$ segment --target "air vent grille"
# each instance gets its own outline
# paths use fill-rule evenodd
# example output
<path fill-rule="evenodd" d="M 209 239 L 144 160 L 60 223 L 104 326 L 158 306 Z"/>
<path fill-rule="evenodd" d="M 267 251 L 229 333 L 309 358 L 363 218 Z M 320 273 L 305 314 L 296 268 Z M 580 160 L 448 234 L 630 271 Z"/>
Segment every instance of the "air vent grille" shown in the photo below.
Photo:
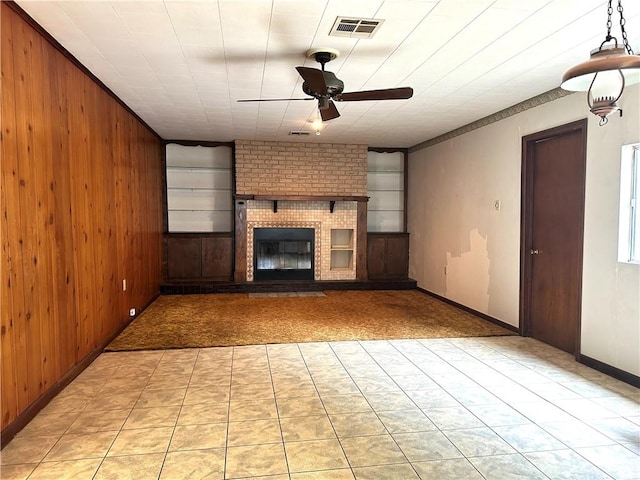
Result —
<path fill-rule="evenodd" d="M 373 19 L 367 19 L 347 17 L 337 17 L 329 34 L 331 36 L 337 36 L 357 38 L 372 38 L 384 21 L 385 20 Z"/>
<path fill-rule="evenodd" d="M 290 131 L 288 135 L 297 136 L 306 136 L 310 135 L 310 132 L 300 131 Z"/>

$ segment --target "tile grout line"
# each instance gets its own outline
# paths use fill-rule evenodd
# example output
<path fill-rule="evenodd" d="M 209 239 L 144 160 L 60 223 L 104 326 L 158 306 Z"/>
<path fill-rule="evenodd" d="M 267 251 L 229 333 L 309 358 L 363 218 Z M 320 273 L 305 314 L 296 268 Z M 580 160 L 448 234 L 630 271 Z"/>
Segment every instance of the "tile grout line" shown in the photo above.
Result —
<path fill-rule="evenodd" d="M 357 383 L 352 375 L 344 365 L 343 361 L 333 347 L 332 343 L 339 343 L 337 342 L 329 342 L 329 345 L 334 354 L 349 376 L 351 380 L 356 386 L 360 393 L 367 403 L 378 420 L 382 425 L 384 429 L 406 460 L 418 477 L 420 477 L 418 473 L 415 469 L 403 450 L 402 449 L 379 416 L 376 411 L 370 403 L 365 394 Z M 361 341 L 356 341 L 359 347 L 363 349 L 365 353 L 371 357 L 375 364 L 379 366 L 384 371 L 378 363 L 364 347 L 362 347 Z M 384 466 L 384 464 L 380 464 L 379 466 Z"/>
<path fill-rule="evenodd" d="M 602 469 L 593 463 L 574 448 L 567 444 L 551 432 L 544 428 L 543 423 L 535 421 L 527 416 L 523 412 L 518 412 L 530 421 L 536 426 L 552 437 L 566 447 L 566 449 L 578 455 L 592 466 L 608 476 L 607 472 Z M 588 427 L 590 426 L 580 418 L 575 416 L 553 402 L 541 396 L 536 392 L 532 390 L 526 385 L 516 382 L 520 386 L 538 397 L 543 401 L 552 406 L 559 409 L 572 416 L 575 420 Z M 524 455 L 524 453 L 535 453 L 547 451 L 554 451 L 558 449 L 552 449 L 548 450 L 540 450 L 533 452 L 518 452 L 523 457 L 544 475 L 546 476 L 542 470 Z M 548 357 L 544 357 L 534 353 L 536 357 L 541 358 L 552 363 L 556 368 L 561 367 L 555 362 Z M 528 370 L 537 373 L 534 369 L 516 360 L 513 360 Z M 500 433 L 495 431 L 492 427 L 489 427 L 494 433 L 507 443 L 511 445 Z M 551 384 L 563 386 L 560 383 L 542 374 L 546 378 L 548 378 Z M 472 355 L 476 359 L 485 365 L 495 370 L 491 365 Z M 590 399 L 577 392 L 581 399 Z M 618 446 L 620 443 L 611 438 Z M 495 351 L 492 347 L 486 347 Z M 507 354 L 506 357 L 512 359 Z"/>
<path fill-rule="evenodd" d="M 195 367 L 196 362 L 200 352 L 199 348 L 191 370 L 185 391 L 185 393 L 181 402 L 179 411 L 174 424 L 172 428 L 172 433 L 170 436 L 160 469 L 157 478 L 160 479 L 170 450 L 172 441 L 176 431 L 178 422 L 180 417 L 189 388 Z M 156 368 L 152 374 L 149 378 L 150 382 L 151 377 L 155 372 L 165 356 L 166 352 L 163 352 L 163 354 L 158 362 Z M 144 393 L 144 387 L 143 390 Z"/>
<path fill-rule="evenodd" d="M 480 419 L 479 420 L 501 439 L 509 445 L 523 458 L 544 476 L 548 478 L 548 476 L 536 465 L 528 458 L 526 457 L 525 453 L 536 453 L 539 451 L 533 452 L 521 452 L 516 449 L 492 427 L 488 425 Z M 566 449 L 571 451 L 583 458 L 580 454 L 571 447 L 567 445 L 561 440 L 551 433 L 545 430 L 541 424 L 535 421 L 522 412 L 515 410 L 530 421 L 532 425 L 536 426 L 544 431 L 562 444 L 565 445 Z M 542 397 L 534 391 L 530 389 L 526 386 L 507 377 L 510 380 L 515 382 L 519 386 L 530 392 L 540 398 L 540 400 L 552 406 L 560 409 L 571 415 L 577 421 L 584 424 L 585 422 L 569 413 L 549 400 Z M 425 345 L 426 348 L 439 357 L 468 378 L 476 383 L 475 381 L 454 365 L 440 355 L 437 352 L 430 349 Z M 497 372 L 494 367 L 475 356 L 470 354 L 477 361 Z M 513 359 L 507 355 L 505 356 L 519 364 L 524 368 L 535 373 L 535 370 L 528 366 L 523 364 L 518 361 Z M 588 463 L 608 476 L 604 471 L 585 458 Z M 447 343 L 450 343 L 459 350 L 461 348 L 447 340 Z M 558 384 L 558 382 L 550 379 L 550 383 Z M 554 449 L 550 450 L 540 450 L 540 452 L 547 451 L 554 451 L 558 449 Z M 546 358 L 534 353 L 534 355 L 539 358 Z M 483 385 L 477 384 L 481 387 L 487 390 Z M 505 402 L 509 407 L 513 408 L 510 404 Z M 491 347 L 486 347 L 496 351 L 498 351 Z M 551 363 L 555 363 L 552 360 Z"/>
<path fill-rule="evenodd" d="M 336 439 L 353 477 L 356 478 L 351 462 L 348 457 L 331 419 L 321 395 L 318 389 L 312 373 L 310 369 L 306 358 L 300 347 L 300 343 L 297 343 L 298 350 L 305 366 L 307 372 L 314 386 L 315 391 L 319 398 L 325 413 L 327 420 L 331 426 Z M 329 342 L 319 342 L 322 343 L 326 343 L 329 348 L 331 347 Z"/>
<path fill-rule="evenodd" d="M 124 426 L 129 418 L 132 412 L 135 407 L 135 403 L 140 399 L 144 390 L 148 384 L 150 379 L 153 372 L 152 372 L 142 388 L 137 398 L 124 421 L 114 437 L 107 450 L 101 460 L 92 478 L 95 478 L 102 467 L 107 458 L 109 453 L 113 447 L 118 437 L 122 431 Z M 159 359 L 156 365 L 153 370 L 155 372 L 160 361 Z M 113 372 L 109 379 L 113 378 L 115 372 Z M 122 364 L 124 360 L 120 360 L 120 364 Z M 105 386 L 108 381 L 105 382 Z M 99 393 L 102 389 L 98 393 Z"/>
<path fill-rule="evenodd" d="M 478 417 L 456 398 L 441 384 L 434 379 L 401 350 L 396 346 L 394 342 L 388 341 L 388 344 L 414 366 L 419 370 L 444 391 L 450 395 L 467 411 L 493 432 L 493 429 Z M 435 424 L 424 410 L 414 402 L 417 408 L 433 423 L 437 430 L 439 432 L 446 437 L 449 442 L 455 447 L 462 456 L 475 470 L 478 474 L 484 478 L 484 476 L 478 469 L 450 438 L 446 433 L 446 431 L 441 429 L 437 424 Z M 423 348 L 435 355 L 462 374 L 467 378 L 475 383 L 480 387 L 484 388 L 463 372 L 457 368 L 448 361 L 429 348 L 420 341 L 416 342 Z M 389 376 L 398 386 L 406 395 L 404 390 L 393 378 L 390 374 Z M 384 367 L 380 367 L 384 370 Z M 412 401 L 414 400 L 409 397 Z"/>
<path fill-rule="evenodd" d="M 405 394 L 416 407 L 436 427 L 436 430 L 444 435 L 444 432 L 434 423 L 417 403 L 409 396 L 398 382 L 394 380 L 392 375 L 390 375 L 369 350 L 367 350 L 363 344 L 363 341 L 357 341 L 361 347 L 391 380 L 400 390 L 404 394 Z M 409 460 L 404 451 L 393 436 L 379 416 L 375 409 L 370 405 L 376 416 L 383 425 L 394 442 L 403 454 L 419 479 L 421 477 L 412 462 Z M 413 365 L 421 371 L 422 371 L 415 363 L 408 359 L 404 353 L 400 351 L 388 340 L 382 340 L 387 344 L 394 349 L 405 358 Z M 458 449 L 456 445 L 451 442 L 456 449 L 465 458 L 464 454 Z M 437 383 L 423 371 L 425 375 L 437 384 Z M 363 391 L 363 396 L 366 398 Z M 354 380 L 354 383 L 358 384 Z"/>
<path fill-rule="evenodd" d="M 289 461 L 286 449 L 285 444 L 280 415 L 278 408 L 278 401 L 273 380 L 273 373 L 271 365 L 271 360 L 269 354 L 269 349 L 267 345 L 265 345 L 265 353 L 269 370 L 270 379 L 271 387 L 273 393 L 276 415 L 280 432 L 281 443 L 283 451 L 286 466 L 287 470 L 287 475 L 290 479 L 291 471 L 290 473 Z"/>
<path fill-rule="evenodd" d="M 486 424 L 483 420 L 479 418 L 463 404 L 463 408 L 464 407 L 482 423 L 488 428 L 496 435 L 507 444 L 515 450 L 517 454 L 521 457 L 529 464 L 538 471 L 545 477 L 549 478 L 545 473 L 540 470 L 537 465 L 533 464 L 524 454 L 525 453 L 519 451 L 515 448 L 512 445 L 490 426 Z M 437 351 L 434 351 L 427 346 L 422 342 L 420 342 L 426 349 L 430 351 L 448 364 L 453 368 L 475 383 L 480 387 L 488 391 L 488 389 L 474 380 L 465 373 L 440 355 L 439 355 Z M 495 368 L 485 362 L 470 354 L 473 358 L 494 371 L 498 373 Z M 530 421 L 533 425 L 537 425 L 537 423 L 516 409 L 523 417 Z M 462 349 L 447 339 L 447 343 L 449 343 L 457 349 L 463 350 Z M 513 359 L 512 360 L 521 365 L 531 371 L 531 369 Z M 512 408 L 510 404 L 506 402 L 502 402 L 508 406 Z M 514 382 L 521 386 L 526 389 L 526 387 L 524 387 L 517 382 Z M 470 462 L 473 466 L 477 469 L 474 464 Z M 531 392 L 538 396 L 535 392 Z M 513 381 L 508 376 L 509 380 Z M 443 387 L 445 390 L 447 389 Z M 542 397 L 540 397 L 543 401 Z M 446 435 L 447 434 L 443 432 Z"/>

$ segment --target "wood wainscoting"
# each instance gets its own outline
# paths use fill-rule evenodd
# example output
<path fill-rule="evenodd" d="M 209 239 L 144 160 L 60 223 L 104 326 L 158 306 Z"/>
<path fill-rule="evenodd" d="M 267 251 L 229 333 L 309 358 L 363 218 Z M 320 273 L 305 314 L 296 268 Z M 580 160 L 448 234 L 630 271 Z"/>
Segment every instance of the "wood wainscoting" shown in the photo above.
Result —
<path fill-rule="evenodd" d="M 26 412 L 36 413 L 58 387 L 129 320 L 129 308 L 141 309 L 158 294 L 162 267 L 161 245 L 163 226 L 162 199 L 162 141 L 52 39 L 13 2 L 1 2 L 2 129 L 1 226 L 2 259 L 1 316 L 1 386 L 2 444 L 6 443 L 28 420 Z"/>

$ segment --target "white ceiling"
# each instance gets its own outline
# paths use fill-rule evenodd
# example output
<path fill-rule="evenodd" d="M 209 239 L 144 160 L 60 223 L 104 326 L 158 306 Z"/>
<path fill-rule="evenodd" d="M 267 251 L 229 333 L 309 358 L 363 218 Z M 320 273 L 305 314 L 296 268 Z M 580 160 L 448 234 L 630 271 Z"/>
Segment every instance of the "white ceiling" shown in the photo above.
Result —
<path fill-rule="evenodd" d="M 606 1 L 596 0 L 254 0 L 41 1 L 19 0 L 16 2 L 163 138 L 220 141 L 247 139 L 357 143 L 375 146 L 409 147 L 559 86 L 563 71 L 588 58 L 589 52 L 603 41 L 606 28 Z M 337 103 L 341 116 L 324 124 L 321 136 L 289 137 L 290 130 L 310 130 L 317 113 L 315 101 L 237 103 L 238 98 L 304 98 L 296 66 L 320 67 L 304 55 L 308 48 L 332 47 L 342 54 L 326 66 L 345 82 L 345 91 L 411 86 L 415 95 L 409 100 Z M 384 23 L 372 40 L 328 36 L 337 15 L 382 19 Z M 630 44 L 637 54 L 640 49 L 640 0 L 627 0 L 623 4 Z M 613 34 L 620 38 L 616 12 Z"/>

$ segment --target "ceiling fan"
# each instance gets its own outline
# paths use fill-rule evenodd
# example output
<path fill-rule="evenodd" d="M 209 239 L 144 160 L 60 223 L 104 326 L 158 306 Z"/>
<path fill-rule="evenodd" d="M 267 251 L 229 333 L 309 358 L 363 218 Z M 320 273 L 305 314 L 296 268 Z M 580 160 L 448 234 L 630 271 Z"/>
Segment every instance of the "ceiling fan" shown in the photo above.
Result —
<path fill-rule="evenodd" d="M 303 98 L 275 99 L 258 99 L 236 100 L 240 102 L 279 101 L 312 100 L 317 99 L 320 115 L 323 121 L 331 120 L 340 116 L 334 102 L 402 99 L 408 99 L 412 97 L 414 90 L 410 87 L 406 87 L 361 91 L 343 93 L 344 83 L 331 72 L 325 70 L 325 64 L 339 56 L 339 51 L 329 48 L 310 49 L 306 55 L 321 64 L 321 69 L 298 66 L 296 69 L 304 81 L 302 88 L 305 93 L 311 97 Z"/>

